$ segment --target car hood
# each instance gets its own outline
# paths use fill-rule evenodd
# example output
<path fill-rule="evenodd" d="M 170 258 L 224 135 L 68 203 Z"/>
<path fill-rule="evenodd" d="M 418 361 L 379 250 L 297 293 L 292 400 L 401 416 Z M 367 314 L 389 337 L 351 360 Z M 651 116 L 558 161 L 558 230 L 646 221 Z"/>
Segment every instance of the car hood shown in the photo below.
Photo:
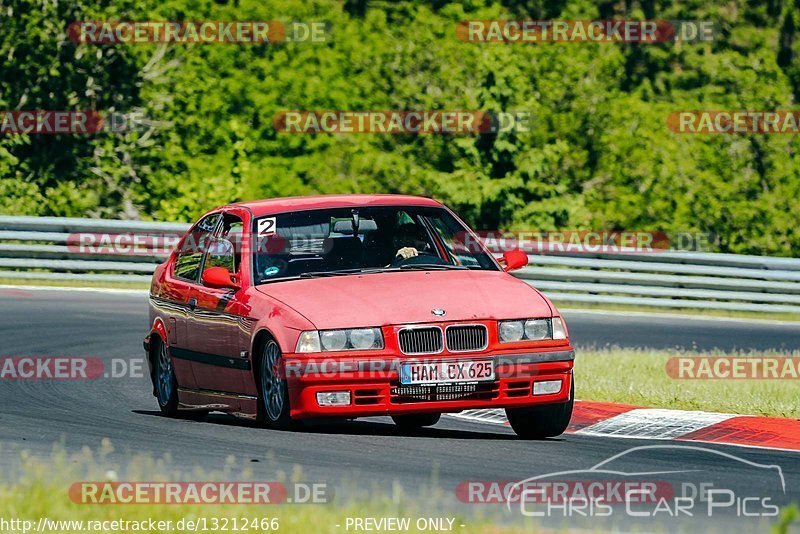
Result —
<path fill-rule="evenodd" d="M 459 270 L 433 271 L 393 272 L 325 277 L 269 283 L 258 286 L 258 290 L 286 304 L 307 318 L 319 329 L 323 329 L 447 321 L 461 321 L 485 319 L 503 319 L 533 317 L 551 317 L 552 311 L 546 300 L 528 284 L 504 272 L 496 271 Z M 442 317 L 433 316 L 432 309 L 443 309 L 447 314 Z"/>

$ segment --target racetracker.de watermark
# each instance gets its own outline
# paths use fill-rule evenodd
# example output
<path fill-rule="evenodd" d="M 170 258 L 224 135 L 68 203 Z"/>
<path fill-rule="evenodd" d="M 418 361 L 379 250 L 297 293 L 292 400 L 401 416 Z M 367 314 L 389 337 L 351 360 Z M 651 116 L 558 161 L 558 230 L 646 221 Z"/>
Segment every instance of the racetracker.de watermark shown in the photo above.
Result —
<path fill-rule="evenodd" d="M 102 133 L 126 133 L 132 131 L 143 131 L 151 129 L 154 125 L 142 112 L 119 113 L 115 112 L 105 112 L 90 110 L 0 110 L 0 135 L 11 135 L 15 134 L 28 135 L 38 134 L 51 135 L 63 134 L 84 135 L 92 135 Z"/>
<path fill-rule="evenodd" d="M 424 134 L 455 135 L 495 134 L 514 131 L 519 132 L 529 131 L 530 127 L 531 114 L 525 111 L 499 112 L 455 110 L 288 110 L 277 113 L 273 119 L 274 128 L 280 133 L 305 134 L 362 134 L 366 133 L 415 135 Z"/>
<path fill-rule="evenodd" d="M 682 134 L 800 134 L 800 111 L 790 110 L 688 110 L 686 111 L 676 111 L 669 114 L 667 118 L 667 125 L 672 132 Z"/>
<path fill-rule="evenodd" d="M 100 232 L 77 232 L 67 235 L 66 244 L 69 251 L 81 254 L 102 254 L 159 255 L 169 255 L 181 241 L 183 234 L 171 232 L 142 234 L 123 232 L 118 233 Z M 190 233 L 181 252 L 205 252 L 208 248 L 204 243 L 212 238 L 205 232 L 204 237 L 201 241 L 199 234 L 197 240 L 189 239 Z"/>
<path fill-rule="evenodd" d="M 460 482 L 456 488 L 456 496 L 460 502 L 471 504 L 502 504 L 508 502 L 517 503 L 526 498 L 531 502 L 540 503 L 550 502 L 560 504 L 581 501 L 594 501 L 615 504 L 625 503 L 629 501 L 643 503 L 654 503 L 661 499 L 674 498 L 675 492 L 671 483 L 661 480 L 612 480 L 589 479 L 587 480 L 559 480 L 533 481 L 520 484 L 518 481 L 504 480 L 473 480 Z"/>
<path fill-rule="evenodd" d="M 176 232 L 152 232 L 144 234 L 125 232 L 114 233 L 104 232 L 81 232 L 71 233 L 67 236 L 66 243 L 68 250 L 77 254 L 166 256 L 176 249 L 181 254 L 242 254 L 279 254 L 307 246 L 319 245 L 321 253 L 329 253 L 333 244 L 323 242 L 328 234 L 293 235 L 288 239 L 274 233 L 268 235 L 250 234 L 250 240 L 244 239 L 245 235 L 240 233 L 231 235 L 226 239 L 220 239 L 205 231 L 193 231 L 184 235 Z"/>
<path fill-rule="evenodd" d="M 678 356 L 669 358 L 666 364 L 665 369 L 668 376 L 674 379 L 740 379 L 777 380 L 781 379 L 796 380 L 800 379 L 800 357 L 760 356 L 739 357 L 731 356 L 710 357 L 702 356 Z"/>
<path fill-rule="evenodd" d="M 19 356 L 0 358 L 0 380 L 94 380 L 102 378 L 140 378 L 145 376 L 146 365 L 143 358 L 114 358 L 106 360 L 96 357 L 48 356 Z"/>
<path fill-rule="evenodd" d="M 608 43 L 655 43 L 709 41 L 713 41 L 717 32 L 714 22 L 693 20 L 529 20 L 467 20 L 459 22 L 456 26 L 456 37 L 463 41 L 474 43 L 540 43 L 555 42 Z"/>
<path fill-rule="evenodd" d="M 634 254 L 659 253 L 667 250 L 706 251 L 711 249 L 714 238 L 711 234 L 696 232 L 679 232 L 620 230 L 601 230 L 517 231 L 485 230 L 475 232 L 477 238 L 470 233 L 462 232 L 458 234 L 458 239 L 474 252 L 480 251 L 481 244 L 492 252 L 499 253 L 515 250 L 521 250 L 530 254 Z"/>
<path fill-rule="evenodd" d="M 327 43 L 330 33 L 330 24 L 322 21 L 296 21 L 285 23 L 273 20 L 256 21 L 159 21 L 73 21 L 68 28 L 69 39 L 76 44 L 138 44 L 159 43 L 182 44 L 272 44 L 289 42 Z"/>
<path fill-rule="evenodd" d="M 140 504 L 249 504 L 261 505 L 290 503 L 294 504 L 324 504 L 332 500 L 332 489 L 325 483 L 296 483 L 288 484 L 272 481 L 243 482 L 237 481 L 200 481 L 178 482 L 152 481 L 105 481 L 99 482 L 86 481 L 73 483 L 68 490 L 69 498 L 73 503 L 95 505 Z"/>
<path fill-rule="evenodd" d="M 496 379 L 525 378 L 551 374 L 554 370 L 540 366 L 544 362 L 555 362 L 554 365 L 563 365 L 571 357 L 557 353 L 556 357 L 539 359 L 524 355 L 506 355 L 492 356 L 490 360 L 479 361 L 477 365 L 471 365 L 472 361 L 454 360 L 443 360 L 439 358 L 384 358 L 367 356 L 356 358 L 328 357 L 286 357 L 274 371 L 283 379 L 301 379 L 305 377 L 348 378 L 355 374 L 374 379 L 396 379 L 403 371 L 404 365 L 411 363 L 416 365 L 418 370 L 409 370 L 408 373 L 432 373 L 430 374 L 411 375 L 421 379 L 419 385 L 434 385 L 437 381 L 436 376 L 446 376 L 455 382 L 476 383 L 476 373 L 480 373 L 483 368 L 492 367 Z"/>

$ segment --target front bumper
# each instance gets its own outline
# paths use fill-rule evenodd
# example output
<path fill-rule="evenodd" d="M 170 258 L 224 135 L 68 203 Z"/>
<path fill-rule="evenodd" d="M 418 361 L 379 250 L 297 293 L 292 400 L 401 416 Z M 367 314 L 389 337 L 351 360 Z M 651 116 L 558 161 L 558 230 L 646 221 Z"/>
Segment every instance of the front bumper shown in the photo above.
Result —
<path fill-rule="evenodd" d="M 310 359 L 284 355 L 293 418 L 324 417 L 354 417 L 419 413 L 441 413 L 483 408 L 510 408 L 567 402 L 570 398 L 574 352 L 571 347 L 565 349 L 518 353 L 446 356 L 450 360 L 494 360 L 495 381 L 435 386 L 402 386 L 399 382 L 399 364 L 411 358 L 372 357 L 363 359 L 353 358 L 313 362 L 308 366 Z M 350 391 L 350 404 L 342 406 L 318 406 L 316 393 L 328 391 Z M 533 382 L 561 380 L 561 389 L 555 394 L 533 395 Z"/>

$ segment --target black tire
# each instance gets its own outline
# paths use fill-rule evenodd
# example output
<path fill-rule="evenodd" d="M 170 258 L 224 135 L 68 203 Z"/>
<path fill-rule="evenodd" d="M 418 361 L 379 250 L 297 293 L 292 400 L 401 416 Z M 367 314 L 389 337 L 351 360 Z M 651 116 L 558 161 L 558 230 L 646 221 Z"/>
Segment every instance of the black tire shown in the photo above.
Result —
<path fill-rule="evenodd" d="M 281 377 L 279 371 L 282 354 L 278 345 L 274 340 L 270 339 L 260 349 L 257 380 L 258 390 L 258 403 L 257 420 L 262 424 L 270 428 L 282 430 L 299 427 L 299 423 L 290 417 L 290 404 L 288 392 L 288 387 L 285 377 Z"/>
<path fill-rule="evenodd" d="M 154 383 L 156 395 L 160 410 L 164 415 L 175 416 L 178 412 L 178 386 L 168 348 L 165 343 L 159 341 L 156 348 L 154 366 Z"/>
<path fill-rule="evenodd" d="M 391 416 L 395 424 L 402 430 L 412 430 L 435 425 L 439 420 L 442 414 L 436 413 L 429 414 L 412 414 Z"/>
<path fill-rule="evenodd" d="M 572 415 L 574 400 L 574 381 L 570 391 L 570 398 L 568 402 L 515 409 L 506 409 L 506 415 L 511 427 L 520 438 L 530 440 L 538 440 L 561 435 L 568 427 Z"/>

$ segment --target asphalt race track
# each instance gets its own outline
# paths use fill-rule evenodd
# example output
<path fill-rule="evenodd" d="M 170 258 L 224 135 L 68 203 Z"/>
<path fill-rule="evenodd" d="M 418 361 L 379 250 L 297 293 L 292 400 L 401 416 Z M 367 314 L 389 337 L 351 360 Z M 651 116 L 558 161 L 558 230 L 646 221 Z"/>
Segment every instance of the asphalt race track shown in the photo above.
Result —
<path fill-rule="evenodd" d="M 672 317 L 652 313 L 646 314 L 632 314 L 602 311 L 572 311 L 568 309 L 562 312 L 567 320 L 573 342 L 579 346 L 596 346 L 647 347 L 660 349 L 673 348 L 702 351 L 711 351 L 718 349 L 724 351 L 741 350 L 756 353 L 771 349 L 781 351 L 800 350 L 800 323 L 771 323 L 762 320 L 702 318 Z"/>
<path fill-rule="evenodd" d="M 401 435 L 388 418 L 317 424 L 299 432 L 275 432 L 217 413 L 202 422 L 161 417 L 147 377 L 77 381 L 33 380 L 0 380 L 0 473 L 13 476 L 22 449 L 46 459 L 57 441 L 73 453 L 85 446 L 97 449 L 103 438 L 109 438 L 114 447 L 108 462 L 124 462 L 131 454 L 142 453 L 158 458 L 168 454 L 175 469 L 222 470 L 231 455 L 239 467 L 251 469 L 253 480 L 274 480 L 278 471 L 291 473 L 294 466 L 301 466 L 304 478 L 341 488 L 348 486 L 389 491 L 397 481 L 407 495 L 422 494 L 428 487 L 439 487 L 451 501 L 458 483 L 469 480 L 516 480 L 561 470 L 587 468 L 629 448 L 662 442 L 569 435 L 541 442 L 520 441 L 508 428 L 445 418 L 436 426 L 413 435 Z M 0 289 L 2 350 L 0 356 L 95 356 L 104 359 L 142 359 L 142 338 L 147 328 L 146 295 L 109 293 L 18 289 Z M 697 348 L 800 349 L 800 330 L 796 325 L 676 318 L 659 319 L 613 314 L 566 312 L 574 344 Z M 712 474 L 721 484 L 740 485 L 745 481 L 748 491 L 773 498 L 776 503 L 800 502 L 800 453 L 719 446 L 703 446 L 709 449 L 725 451 L 752 462 L 782 467 L 786 494 L 781 493 L 771 472 L 742 463 L 723 466 L 710 455 L 697 450 L 643 451 L 626 466 L 624 457 L 616 464 L 636 470 L 685 470 Z M 712 521 L 744 529 L 746 524 L 731 517 L 716 518 Z"/>

